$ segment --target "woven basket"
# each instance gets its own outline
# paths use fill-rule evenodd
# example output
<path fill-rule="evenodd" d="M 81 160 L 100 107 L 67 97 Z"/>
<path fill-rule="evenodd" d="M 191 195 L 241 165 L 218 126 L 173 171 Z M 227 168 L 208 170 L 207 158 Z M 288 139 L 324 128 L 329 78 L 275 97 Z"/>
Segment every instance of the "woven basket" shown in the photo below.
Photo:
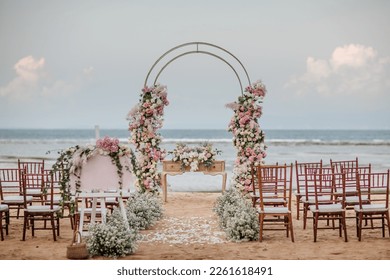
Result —
<path fill-rule="evenodd" d="M 86 243 L 82 242 L 82 240 L 81 235 L 79 231 L 75 231 L 72 242 L 71 244 L 67 246 L 67 251 L 66 255 L 68 259 L 87 259 L 89 256 L 88 249 L 87 251 Z M 78 244 L 76 241 L 76 235 L 78 234 L 80 238 L 80 242 Z"/>

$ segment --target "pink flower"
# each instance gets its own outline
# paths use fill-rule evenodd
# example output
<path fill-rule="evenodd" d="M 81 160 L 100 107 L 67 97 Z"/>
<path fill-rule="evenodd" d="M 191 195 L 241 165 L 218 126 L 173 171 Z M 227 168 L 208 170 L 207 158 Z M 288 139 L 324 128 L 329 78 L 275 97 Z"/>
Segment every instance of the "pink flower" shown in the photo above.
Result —
<path fill-rule="evenodd" d="M 96 147 L 101 149 L 107 152 L 117 152 L 119 149 L 119 140 L 115 138 L 111 138 L 107 136 L 106 136 L 102 139 L 98 139 L 96 142 Z"/>

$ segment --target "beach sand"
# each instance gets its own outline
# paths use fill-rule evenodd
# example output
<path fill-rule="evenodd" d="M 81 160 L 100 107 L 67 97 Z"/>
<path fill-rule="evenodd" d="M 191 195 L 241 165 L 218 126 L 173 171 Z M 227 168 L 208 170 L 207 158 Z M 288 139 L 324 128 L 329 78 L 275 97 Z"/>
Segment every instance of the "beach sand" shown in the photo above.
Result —
<path fill-rule="evenodd" d="M 254 241 L 237 243 L 226 240 L 224 232 L 218 227 L 217 217 L 212 210 L 214 202 L 221 193 L 189 192 L 169 192 L 168 197 L 168 202 L 164 203 L 164 217 L 151 229 L 142 231 L 143 241 L 139 242 L 138 250 L 133 254 L 119 259 L 140 260 L 252 260 L 256 259 L 275 260 L 390 260 L 390 239 L 387 233 L 384 239 L 380 230 L 367 230 L 363 232 L 363 239 L 360 243 L 356 237 L 355 219 L 347 219 L 349 241 L 345 243 L 343 238 L 338 237 L 338 230 L 320 230 L 317 243 L 313 242 L 313 235 L 311 221 L 308 222 L 308 228 L 303 231 L 302 220 L 294 220 L 295 243 L 291 243 L 291 238 L 287 238 L 284 231 L 269 231 L 265 233 L 263 242 Z M 0 259 L 5 260 L 66 260 L 66 247 L 71 243 L 72 235 L 69 219 L 65 218 L 61 220 L 61 229 L 60 236 L 56 242 L 52 241 L 51 231 L 37 231 L 35 237 L 31 237 L 31 233 L 29 230 L 26 241 L 21 241 L 22 233 L 22 219 L 11 218 L 10 232 L 0 244 Z M 102 257 L 93 257 L 89 259 L 106 259 Z"/>

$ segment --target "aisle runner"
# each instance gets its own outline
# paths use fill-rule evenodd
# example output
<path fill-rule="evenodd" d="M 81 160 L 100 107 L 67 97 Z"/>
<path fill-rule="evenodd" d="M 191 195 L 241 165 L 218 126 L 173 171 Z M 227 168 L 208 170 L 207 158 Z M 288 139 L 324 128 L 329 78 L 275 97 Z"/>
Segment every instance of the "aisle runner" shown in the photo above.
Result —
<path fill-rule="evenodd" d="M 214 244 L 227 242 L 226 238 L 226 234 L 219 229 L 218 223 L 215 219 L 215 216 L 211 216 L 207 217 L 184 217 L 180 218 L 172 217 L 165 217 L 159 221 L 152 233 L 142 232 L 142 242 L 159 242 L 171 244 L 192 244 L 196 243 L 201 244 Z"/>

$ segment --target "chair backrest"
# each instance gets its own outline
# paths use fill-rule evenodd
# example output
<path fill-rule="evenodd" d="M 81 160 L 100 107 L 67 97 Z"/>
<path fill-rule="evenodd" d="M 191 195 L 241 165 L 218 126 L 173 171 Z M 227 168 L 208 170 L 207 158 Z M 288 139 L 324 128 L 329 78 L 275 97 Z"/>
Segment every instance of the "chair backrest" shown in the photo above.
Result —
<path fill-rule="evenodd" d="M 23 170 L 21 174 L 22 179 L 23 193 L 25 204 L 25 208 L 27 205 L 27 197 L 31 195 L 31 193 L 35 191 L 36 194 L 39 194 L 40 199 L 39 202 L 43 202 L 44 197 L 47 192 L 47 188 L 46 184 L 47 176 L 45 173 L 29 173 L 24 170 Z"/>
<path fill-rule="evenodd" d="M 318 161 L 320 162 L 299 162 L 295 161 L 295 173 L 297 193 L 301 193 L 301 191 L 305 189 L 306 176 L 305 175 L 305 168 L 321 168 L 322 166 L 322 160 Z"/>
<path fill-rule="evenodd" d="M 357 194 L 357 174 L 367 174 L 371 173 L 371 164 L 366 165 L 368 166 L 351 166 L 341 167 L 341 172 L 346 174 L 345 175 L 345 183 L 346 195 L 350 194 L 355 195 Z M 369 185 L 369 181 L 370 177 L 369 176 L 365 176 L 361 178 L 363 180 L 359 183 L 361 188 L 365 188 Z"/>
<path fill-rule="evenodd" d="M 69 201 L 70 199 L 71 198 L 67 198 L 67 194 L 64 193 L 62 189 L 61 182 L 62 171 L 60 170 L 50 170 L 46 169 L 45 171 L 44 169 L 46 187 L 48 188 L 52 187 L 53 189 L 53 199 L 59 203 L 60 203 L 60 201 L 65 199 L 65 200 Z"/>
<path fill-rule="evenodd" d="M 265 201 L 270 198 L 279 198 L 284 199 L 286 203 L 288 208 L 291 209 L 292 178 L 293 166 L 292 164 L 288 166 L 286 164 L 282 165 L 266 165 L 258 166 L 257 169 L 258 186 L 260 201 L 260 206 L 263 211 L 264 209 Z"/>
<path fill-rule="evenodd" d="M 334 187 L 332 174 L 334 173 L 334 168 L 325 166 L 313 167 L 305 166 L 305 197 L 306 201 L 310 201 L 310 197 L 316 197 L 316 187 L 318 188 L 317 192 L 318 194 L 323 193 L 328 193 L 333 191 L 332 188 Z"/>
<path fill-rule="evenodd" d="M 22 192 L 22 187 L 20 183 L 19 172 L 20 171 L 16 168 L 4 168 L 0 169 L 0 191 L 1 199 L 3 199 L 5 194 L 6 195 L 20 195 Z"/>
<path fill-rule="evenodd" d="M 18 163 L 19 177 L 21 187 L 22 185 L 22 173 L 28 173 L 35 174 L 44 173 L 44 160 L 36 161 L 23 161 L 19 159 L 18 158 Z"/>
<path fill-rule="evenodd" d="M 19 158 L 18 161 L 18 166 L 19 170 L 24 170 L 28 173 L 33 173 L 37 174 L 39 173 L 43 173 L 45 166 L 45 162 L 44 160 L 34 161 L 21 161 Z"/>
<path fill-rule="evenodd" d="M 336 174 L 340 174 L 344 171 L 341 169 L 348 169 L 352 170 L 354 169 L 356 170 L 359 166 L 358 161 L 358 157 L 357 157 L 353 160 L 343 160 L 335 161 L 331 159 L 330 160 L 330 164 L 334 169 L 334 171 Z M 348 176 L 348 174 L 345 175 Z M 346 179 L 348 178 L 347 176 Z"/>
<path fill-rule="evenodd" d="M 390 193 L 389 186 L 390 170 L 387 170 L 387 172 L 357 173 L 357 188 L 359 199 L 359 205 L 361 209 L 364 202 L 361 196 L 367 195 L 369 199 L 371 204 L 384 204 L 387 209 L 389 206 L 389 191 Z"/>
<path fill-rule="evenodd" d="M 259 185 L 258 176 L 258 172 L 257 168 L 259 165 L 252 164 L 251 167 L 251 177 L 252 191 L 254 195 L 256 195 L 258 191 L 258 183 Z M 280 164 L 277 162 L 274 164 L 277 166 Z"/>
<path fill-rule="evenodd" d="M 29 203 L 27 199 L 28 194 L 27 193 L 27 189 L 30 188 L 42 188 L 44 193 L 45 193 L 45 203 L 50 205 L 50 209 L 53 209 L 53 201 L 54 193 L 53 189 L 54 183 L 53 174 L 49 173 L 29 173 L 22 171 L 22 181 L 24 201 L 24 207 L 26 208 Z"/>
<path fill-rule="evenodd" d="M 322 168 L 319 172 L 315 171 L 312 177 L 314 184 L 314 204 L 317 210 L 319 207 L 319 205 L 341 203 L 345 208 L 345 187 L 344 189 L 345 183 L 345 177 L 346 179 L 345 173 L 335 173 L 333 168 L 329 167 L 330 168 Z M 336 186 L 340 186 L 341 195 L 336 196 L 334 192 L 335 192 Z"/>

